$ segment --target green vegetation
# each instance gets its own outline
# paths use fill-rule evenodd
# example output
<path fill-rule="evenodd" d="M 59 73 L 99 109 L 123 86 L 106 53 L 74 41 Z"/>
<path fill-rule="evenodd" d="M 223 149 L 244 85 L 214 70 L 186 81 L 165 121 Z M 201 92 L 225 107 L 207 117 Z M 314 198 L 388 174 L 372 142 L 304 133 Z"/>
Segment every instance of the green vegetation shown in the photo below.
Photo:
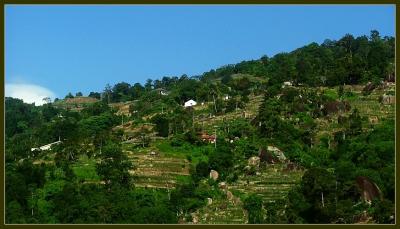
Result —
<path fill-rule="evenodd" d="M 394 94 L 394 86 L 381 81 L 392 80 L 394 73 L 394 37 L 380 38 L 378 31 L 372 31 L 370 37 L 346 35 L 338 41 L 327 40 L 320 45 L 313 43 L 290 52 L 225 66 L 197 76 L 166 77 L 148 81 L 143 85 L 123 82 L 107 86 L 103 92 L 92 92 L 85 98 L 80 92 L 68 94 L 65 99 L 39 106 L 23 103 L 20 99 L 6 98 L 5 161 L 6 223 L 153 223 L 157 224 L 172 223 L 269 223 L 394 223 L 395 186 L 394 169 L 395 145 L 394 104 L 382 99 Z M 184 103 L 192 98 L 198 105 L 185 108 Z M 55 143 L 48 149 L 36 149 L 49 143 Z"/>

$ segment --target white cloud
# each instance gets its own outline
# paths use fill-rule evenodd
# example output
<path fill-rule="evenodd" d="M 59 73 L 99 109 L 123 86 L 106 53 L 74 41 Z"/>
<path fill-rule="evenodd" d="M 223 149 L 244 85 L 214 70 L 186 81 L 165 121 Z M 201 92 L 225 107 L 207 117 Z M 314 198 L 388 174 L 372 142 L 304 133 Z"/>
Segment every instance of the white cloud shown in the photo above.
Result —
<path fill-rule="evenodd" d="M 51 91 L 48 89 L 41 86 L 36 85 L 32 84 L 20 84 L 13 83 L 9 84 L 5 84 L 5 96 L 7 97 L 11 97 L 21 99 L 26 103 L 35 103 L 36 107 L 44 104 L 43 98 L 48 97 L 49 97 L 53 100 L 55 98 L 55 94 Z"/>

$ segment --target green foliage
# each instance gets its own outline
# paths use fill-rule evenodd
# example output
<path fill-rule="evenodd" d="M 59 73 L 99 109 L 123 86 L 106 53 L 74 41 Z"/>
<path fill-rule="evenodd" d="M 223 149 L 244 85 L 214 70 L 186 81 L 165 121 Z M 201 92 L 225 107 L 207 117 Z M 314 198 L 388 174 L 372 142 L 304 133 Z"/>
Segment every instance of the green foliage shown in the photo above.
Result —
<path fill-rule="evenodd" d="M 199 181 L 200 179 L 208 177 L 210 171 L 208 162 L 202 161 L 200 161 L 195 167 L 194 173 L 193 171 L 191 174 L 192 176 L 194 181 Z"/>
<path fill-rule="evenodd" d="M 248 213 L 248 220 L 249 224 L 258 224 L 263 223 L 262 212 L 262 199 L 258 196 L 255 194 L 251 194 L 251 195 L 247 197 L 244 201 L 244 209 L 246 209 Z"/>
<path fill-rule="evenodd" d="M 169 131 L 169 121 L 166 115 L 158 114 L 156 116 L 152 117 L 151 122 L 152 120 L 152 123 L 156 124 L 156 126 L 155 128 L 159 136 L 166 137 L 168 137 Z"/>
<path fill-rule="evenodd" d="M 229 174 L 231 169 L 234 164 L 233 158 L 234 160 L 234 158 L 230 148 L 228 144 L 223 141 L 220 141 L 220 143 L 217 143 L 217 147 L 209 156 L 209 164 L 210 168 L 215 170 L 218 171 L 220 176 L 222 180 Z"/>
<path fill-rule="evenodd" d="M 111 188 L 117 185 L 117 186 L 130 187 L 132 184 L 132 179 L 130 173 L 129 175 L 129 170 L 133 168 L 132 163 L 128 159 L 126 155 L 122 153 L 120 146 L 113 143 L 108 143 L 103 147 L 101 155 L 100 154 L 101 162 L 97 166 L 97 172 L 103 181 L 104 181 L 107 188 Z"/>
<path fill-rule="evenodd" d="M 372 203 L 372 208 L 370 211 L 376 223 L 385 224 L 393 224 L 394 222 L 395 212 L 394 207 L 392 202 L 388 200 L 383 200 L 375 199 Z"/>
<path fill-rule="evenodd" d="M 70 91 L 65 97 L 65 99 L 71 98 L 75 98 L 74 97 Z"/>
<path fill-rule="evenodd" d="M 361 111 L 354 109 L 344 125 L 330 125 L 321 137 L 319 127 L 326 119 L 322 105 L 339 101 L 355 103 L 359 98 L 356 93 L 345 89 L 345 84 L 363 84 L 370 82 L 375 86 L 381 81 L 394 76 L 394 37 L 381 37 L 377 31 L 371 31 L 371 35 L 357 37 L 347 34 L 337 41 L 327 40 L 320 44 L 312 43 L 288 53 L 280 53 L 272 57 L 263 56 L 258 60 L 245 61 L 220 67 L 198 76 L 173 76 L 155 80 L 148 79 L 144 85 L 121 82 L 113 86 L 107 85 L 103 92 L 91 92 L 88 96 L 102 101 L 87 105 L 80 112 L 61 109 L 56 102 L 39 106 L 24 103 L 18 99 L 5 97 L 5 178 L 5 223 L 177 223 L 178 219 L 205 206 L 207 198 L 226 198 L 217 186 L 218 182 L 207 178 L 211 169 L 217 170 L 220 175 L 219 180 L 233 183 L 244 174 L 243 169 L 249 157 L 257 155 L 259 146 L 275 145 L 282 150 L 290 161 L 305 167 L 306 171 L 300 184 L 291 190 L 286 198 L 275 202 L 263 203 L 261 198 L 250 191 L 243 201 L 243 207 L 247 210 L 249 223 L 354 223 L 356 218 L 365 211 L 378 223 L 394 223 L 395 181 L 395 134 L 394 121 L 389 117 L 380 119 L 378 124 L 365 126 L 366 118 Z M 134 167 L 120 145 L 124 131 L 113 128 L 121 122 L 109 104 L 130 101 L 131 120 L 134 128 L 150 119 L 159 135 L 168 138 L 150 143 L 150 131 L 142 127 L 137 136 L 145 147 L 154 147 L 167 156 L 189 160 L 191 176 L 178 176 L 176 190 L 163 190 L 134 188 L 133 177 L 129 173 Z M 253 97 L 264 93 L 265 97 L 256 116 L 252 121 L 242 118 L 218 121 L 219 130 L 216 148 L 198 138 L 200 129 L 196 122 L 199 115 L 224 115 L 236 117 L 238 109 L 244 109 Z M 382 192 L 382 198 L 375 198 L 371 206 L 362 202 L 355 180 L 359 176 L 364 176 L 372 180 Z M 189 98 L 209 105 L 208 109 L 200 106 L 186 109 L 182 106 Z M 63 141 L 48 151 L 30 151 L 34 147 L 38 147 L 58 140 Z M 284 81 L 291 81 L 295 86 L 281 87 Z M 343 128 L 332 134 L 330 128 Z M 75 98 L 70 92 L 65 98 Z M 138 150 L 130 145 L 129 150 Z M 235 140 L 231 144 L 224 140 Z M 79 91 L 75 96 L 83 96 Z M 373 94 L 362 98 L 369 99 Z"/>

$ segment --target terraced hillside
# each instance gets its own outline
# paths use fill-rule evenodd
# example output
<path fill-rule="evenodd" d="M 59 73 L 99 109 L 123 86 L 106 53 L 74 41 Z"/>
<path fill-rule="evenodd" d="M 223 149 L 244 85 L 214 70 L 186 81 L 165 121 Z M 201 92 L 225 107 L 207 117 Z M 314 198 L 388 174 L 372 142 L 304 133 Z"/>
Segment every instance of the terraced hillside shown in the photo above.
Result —
<path fill-rule="evenodd" d="M 212 204 L 209 205 L 198 210 L 198 211 L 192 215 L 197 218 L 199 224 L 246 224 L 248 220 L 247 219 L 247 213 L 243 207 L 243 203 L 240 201 L 236 203 L 227 199 L 217 199 L 212 201 Z"/>
<path fill-rule="evenodd" d="M 78 96 L 79 97 L 69 98 L 68 98 L 54 102 L 53 105 L 56 107 L 66 109 L 70 109 L 74 111 L 79 111 L 89 105 L 99 101 L 98 99 L 90 97 Z"/>
<path fill-rule="evenodd" d="M 185 159 L 171 157 L 166 155 L 161 152 L 157 152 L 156 154 L 152 154 L 152 149 L 142 149 L 144 150 L 125 151 L 134 164 L 136 168 L 130 172 L 135 176 L 135 187 L 160 188 L 174 188 L 178 180 L 183 181 L 185 180 L 185 177 L 189 176 L 189 162 Z"/>
<path fill-rule="evenodd" d="M 380 119 L 386 118 L 387 119 L 393 119 L 395 115 L 395 110 L 394 108 L 395 104 L 383 104 L 379 102 L 379 98 L 385 94 L 391 92 L 394 94 L 395 88 L 395 84 L 389 86 L 384 89 L 375 89 L 370 95 L 366 96 L 362 96 L 360 91 L 355 91 L 355 93 L 359 94 L 360 99 L 355 100 L 351 100 L 350 103 L 353 107 L 358 109 L 362 115 L 369 117 L 376 116 Z"/>
<path fill-rule="evenodd" d="M 243 175 L 239 176 L 239 179 L 235 183 L 228 185 L 228 188 L 233 194 L 238 193 L 246 194 L 249 193 L 255 193 L 261 197 L 264 202 L 273 202 L 276 200 L 285 198 L 292 186 L 299 183 L 304 172 L 303 170 L 297 170 L 285 171 L 286 164 L 268 164 L 265 169 L 260 169 L 260 174 L 251 176 Z"/>
<path fill-rule="evenodd" d="M 340 115 L 348 117 L 356 108 L 363 119 L 363 126 L 366 127 L 370 125 L 374 125 L 380 122 L 385 119 L 394 119 L 395 115 L 395 104 L 384 104 L 379 101 L 379 98 L 385 94 L 394 93 L 395 89 L 395 84 L 391 84 L 383 88 L 379 87 L 375 89 L 368 95 L 363 95 L 362 89 L 366 86 L 358 85 L 349 85 L 345 86 L 345 90 L 351 92 L 353 96 L 344 99 L 349 102 L 351 108 L 348 112 L 344 112 L 332 114 L 324 118 L 318 118 L 314 120 L 317 124 L 316 133 L 315 143 L 318 143 L 319 138 L 324 135 L 330 136 L 332 138 L 334 133 L 344 129 L 338 123 L 338 116 Z M 337 91 L 337 87 L 333 88 L 323 88 L 331 94 L 332 94 L 335 99 L 338 99 Z M 366 130 L 369 128 L 363 128 Z"/>
<path fill-rule="evenodd" d="M 265 168 L 260 170 L 260 172 L 253 176 L 241 175 L 236 182 L 227 185 L 227 189 L 232 195 L 230 198 L 226 197 L 214 199 L 212 203 L 198 210 L 198 211 L 192 215 L 199 224 L 243 224 L 247 223 L 247 212 L 243 207 L 243 199 L 246 195 L 254 193 L 260 196 L 264 203 L 273 202 L 277 200 L 286 198 L 287 194 L 294 185 L 299 183 L 304 172 L 304 170 L 297 170 L 285 171 L 286 164 L 270 164 Z"/>
<path fill-rule="evenodd" d="M 246 118 L 250 120 L 254 118 L 258 113 L 258 109 L 264 98 L 262 95 L 258 95 L 260 96 L 251 96 L 249 97 L 250 101 L 246 105 L 244 109 L 240 109 L 223 115 L 217 116 L 213 116 L 211 117 L 207 115 L 197 115 L 194 120 L 198 124 L 203 126 L 205 130 L 211 131 L 213 130 L 215 125 L 219 125 L 217 124 L 224 121 L 230 121 L 234 120 L 238 118 Z"/>

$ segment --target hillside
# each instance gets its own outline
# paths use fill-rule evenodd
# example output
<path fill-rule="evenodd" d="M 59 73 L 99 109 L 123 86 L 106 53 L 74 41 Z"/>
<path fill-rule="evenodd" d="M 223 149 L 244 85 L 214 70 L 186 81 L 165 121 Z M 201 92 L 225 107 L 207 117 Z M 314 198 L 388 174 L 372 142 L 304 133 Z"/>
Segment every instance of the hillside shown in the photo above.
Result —
<path fill-rule="evenodd" d="M 6 223 L 36 223 L 201 224 L 276 224 L 393 223 L 395 219 L 395 109 L 394 38 L 383 37 L 372 30 L 371 37 L 346 35 L 338 41 L 327 41 L 320 45 L 313 43 L 290 52 L 225 66 L 206 72 L 199 76 L 164 77 L 158 80 L 148 80 L 145 85 L 122 82 L 108 87 L 101 93 L 90 93 L 100 99 L 69 94 L 63 99 L 37 107 L 13 98 L 6 98 L 6 165 Z"/>

